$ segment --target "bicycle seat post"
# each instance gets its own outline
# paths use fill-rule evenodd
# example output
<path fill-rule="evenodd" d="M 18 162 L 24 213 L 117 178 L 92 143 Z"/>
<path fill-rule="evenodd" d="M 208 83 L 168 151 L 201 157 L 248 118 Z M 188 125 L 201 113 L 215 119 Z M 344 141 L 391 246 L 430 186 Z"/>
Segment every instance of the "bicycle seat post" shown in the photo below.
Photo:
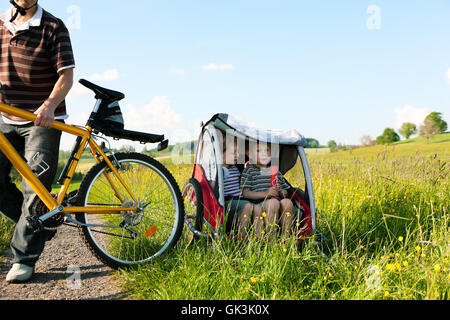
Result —
<path fill-rule="evenodd" d="M 97 113 L 102 103 L 102 99 L 98 98 L 94 107 L 93 111 L 92 111 L 90 116 L 87 122 L 86 126 L 92 127 L 92 125 L 95 120 L 95 116 Z"/>

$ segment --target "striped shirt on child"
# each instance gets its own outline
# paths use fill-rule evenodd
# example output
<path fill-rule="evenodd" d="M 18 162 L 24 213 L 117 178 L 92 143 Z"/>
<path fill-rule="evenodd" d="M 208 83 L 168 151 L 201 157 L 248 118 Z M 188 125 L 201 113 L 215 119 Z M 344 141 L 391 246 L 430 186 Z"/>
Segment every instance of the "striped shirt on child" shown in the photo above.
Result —
<path fill-rule="evenodd" d="M 241 181 L 241 185 L 240 186 L 242 189 L 247 188 L 254 192 L 260 192 L 267 191 L 271 186 L 271 176 L 270 171 L 264 172 L 259 168 L 255 166 L 251 166 L 243 170 Z M 282 172 L 278 172 L 278 182 L 282 190 L 289 190 L 290 188 L 289 184 L 286 181 L 281 173 Z"/>
<path fill-rule="evenodd" d="M 229 168 L 223 167 L 224 179 L 224 195 L 227 196 L 234 196 L 238 197 L 241 196 L 240 181 L 240 172 L 236 166 L 233 166 Z"/>

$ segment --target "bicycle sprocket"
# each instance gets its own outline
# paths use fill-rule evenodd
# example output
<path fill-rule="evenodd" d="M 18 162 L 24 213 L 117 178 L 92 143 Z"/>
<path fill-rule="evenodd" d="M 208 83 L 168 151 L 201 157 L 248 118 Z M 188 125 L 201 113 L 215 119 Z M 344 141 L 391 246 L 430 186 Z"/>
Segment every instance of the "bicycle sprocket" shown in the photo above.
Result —
<path fill-rule="evenodd" d="M 42 227 L 46 230 L 55 230 L 63 224 L 65 220 L 64 219 L 65 217 L 63 213 L 58 213 L 53 216 L 42 223 Z M 42 200 L 36 197 L 32 204 L 31 209 L 31 213 L 33 217 L 40 217 L 48 213 L 50 211 L 49 210 L 46 205 L 42 202 Z M 53 195 L 53 196 L 56 200 L 57 195 Z"/>

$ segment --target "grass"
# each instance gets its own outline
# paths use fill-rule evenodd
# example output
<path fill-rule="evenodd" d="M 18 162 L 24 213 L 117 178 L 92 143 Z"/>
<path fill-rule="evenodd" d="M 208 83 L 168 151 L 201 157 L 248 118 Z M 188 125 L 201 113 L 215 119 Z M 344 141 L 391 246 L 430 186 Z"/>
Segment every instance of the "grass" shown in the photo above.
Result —
<path fill-rule="evenodd" d="M 313 241 L 307 242 L 302 250 L 298 251 L 294 241 L 280 242 L 249 241 L 237 242 L 222 237 L 212 242 L 203 241 L 189 242 L 190 233 L 185 229 L 182 237 L 175 249 L 148 265 L 126 271 L 116 271 L 116 277 L 132 299 L 184 299 L 216 300 L 281 299 L 286 300 L 303 299 L 393 299 L 398 300 L 449 299 L 449 225 L 450 189 L 449 182 L 450 136 L 445 134 L 428 140 L 415 139 L 390 146 L 377 146 L 336 153 L 309 155 L 318 212 L 317 227 L 327 238 L 324 249 L 330 260 L 322 258 L 316 249 Z M 173 165 L 169 159 L 161 159 L 182 186 L 192 173 L 192 165 Z M 8 230 L 0 230 L 0 237 L 4 237 Z M 301 179 L 290 183 L 301 185 Z"/>
<path fill-rule="evenodd" d="M 244 243 L 236 243 L 224 237 L 210 243 L 203 241 L 189 243 L 187 230 L 175 250 L 150 265 L 133 270 L 117 272 L 117 276 L 132 299 L 231 299 L 245 300 L 250 299 L 406 299 L 449 299 L 449 246 L 450 240 L 448 235 L 450 194 L 448 178 L 449 173 L 450 143 L 445 136 L 435 138 L 429 143 L 420 140 L 389 146 L 378 146 L 337 153 L 309 155 L 318 212 L 318 228 L 327 238 L 324 249 L 330 260 L 322 259 L 311 241 L 299 252 L 294 243 L 248 241 Z M 175 173 L 181 186 L 191 174 L 191 167 L 171 166 L 171 171 Z"/>

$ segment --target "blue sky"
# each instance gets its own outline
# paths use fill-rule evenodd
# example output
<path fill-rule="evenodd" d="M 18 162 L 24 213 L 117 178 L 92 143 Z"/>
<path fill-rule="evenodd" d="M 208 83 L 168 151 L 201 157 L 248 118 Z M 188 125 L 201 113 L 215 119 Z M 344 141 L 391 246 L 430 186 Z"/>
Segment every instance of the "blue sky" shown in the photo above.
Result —
<path fill-rule="evenodd" d="M 315 137 L 323 145 L 332 139 L 340 143 L 358 144 L 363 134 L 375 138 L 387 127 L 398 128 L 403 121 L 419 122 L 431 111 L 441 112 L 449 124 L 450 104 L 450 0 L 417 1 L 411 0 L 381 1 L 347 0 L 343 1 L 259 0 L 184 0 L 156 1 L 142 0 L 130 1 L 40 0 L 43 7 L 66 22 L 70 30 L 77 64 L 75 79 L 86 78 L 99 84 L 126 93 L 126 98 L 122 103 L 127 128 L 165 134 L 175 142 L 198 137 L 200 120 L 206 120 L 219 111 L 252 121 L 264 127 L 295 129 L 307 137 Z M 71 123 L 84 124 L 94 102 L 88 90 L 76 86 L 68 98 Z M 64 139 L 63 148 L 70 149 L 73 140 Z M 8 7 L 7 1 L 3 1 L 2 11 Z"/>

